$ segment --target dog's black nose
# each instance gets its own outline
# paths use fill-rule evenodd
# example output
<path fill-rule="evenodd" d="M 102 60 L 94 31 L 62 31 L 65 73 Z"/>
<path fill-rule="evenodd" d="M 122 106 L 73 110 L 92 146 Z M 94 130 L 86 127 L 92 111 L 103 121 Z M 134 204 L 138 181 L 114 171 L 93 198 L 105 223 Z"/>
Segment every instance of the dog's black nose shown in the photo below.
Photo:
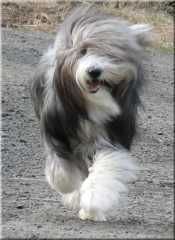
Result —
<path fill-rule="evenodd" d="M 102 71 L 100 70 L 102 69 L 91 67 L 88 69 L 88 73 L 90 77 L 94 79 L 98 78 L 101 74 Z"/>

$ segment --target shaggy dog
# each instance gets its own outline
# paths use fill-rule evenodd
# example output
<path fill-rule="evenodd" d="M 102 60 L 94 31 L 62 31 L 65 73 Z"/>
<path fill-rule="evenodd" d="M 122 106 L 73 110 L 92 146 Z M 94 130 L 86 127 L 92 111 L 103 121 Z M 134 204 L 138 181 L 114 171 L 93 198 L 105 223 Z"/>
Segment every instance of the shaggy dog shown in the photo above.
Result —
<path fill-rule="evenodd" d="M 36 113 L 39 118 L 42 138 L 46 154 L 46 177 L 51 187 L 62 194 L 64 203 L 68 208 L 78 209 L 80 218 L 100 221 L 108 219 L 109 214 L 119 205 L 122 194 L 127 191 L 127 182 L 134 180 L 136 167 L 129 152 L 132 140 L 135 134 L 137 109 L 140 102 L 139 95 L 143 80 L 142 59 L 143 46 L 147 43 L 147 32 L 151 29 L 146 25 L 130 25 L 106 13 L 101 12 L 93 7 L 80 7 L 72 12 L 61 25 L 54 43 L 41 59 L 32 82 L 31 91 Z"/>

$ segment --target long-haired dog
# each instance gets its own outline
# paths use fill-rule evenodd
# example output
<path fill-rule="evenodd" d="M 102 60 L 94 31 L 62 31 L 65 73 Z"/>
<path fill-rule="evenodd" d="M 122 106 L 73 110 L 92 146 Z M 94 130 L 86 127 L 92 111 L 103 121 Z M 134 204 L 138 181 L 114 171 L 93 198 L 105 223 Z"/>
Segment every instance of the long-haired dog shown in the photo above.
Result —
<path fill-rule="evenodd" d="M 135 134 L 137 109 L 140 102 L 139 93 L 143 81 L 142 58 L 142 50 L 147 41 L 147 32 L 151 29 L 146 25 L 131 25 L 92 7 L 80 7 L 72 12 L 61 25 L 54 43 L 41 59 L 31 86 L 31 91 L 36 113 L 39 118 L 43 142 L 46 152 L 46 177 L 51 187 L 62 194 L 64 204 L 71 208 L 79 210 L 80 219 L 106 220 L 110 214 L 118 205 L 122 196 L 127 190 L 127 183 L 135 178 L 135 172 L 136 168 L 129 151 L 133 137 Z"/>

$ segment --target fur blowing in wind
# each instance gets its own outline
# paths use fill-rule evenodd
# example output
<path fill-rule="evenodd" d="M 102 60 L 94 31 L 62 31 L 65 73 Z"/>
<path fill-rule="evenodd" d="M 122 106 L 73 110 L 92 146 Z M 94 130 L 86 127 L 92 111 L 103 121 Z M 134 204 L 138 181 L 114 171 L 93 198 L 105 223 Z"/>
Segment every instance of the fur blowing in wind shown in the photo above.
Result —
<path fill-rule="evenodd" d="M 61 193 L 65 206 L 78 210 L 80 218 L 102 221 L 107 220 L 110 215 L 119 205 L 120 197 L 127 192 L 127 183 L 136 179 L 136 172 L 137 168 L 129 152 L 133 138 L 136 132 L 136 123 L 138 107 L 140 103 L 140 91 L 144 81 L 144 72 L 142 67 L 143 47 L 148 43 L 147 34 L 150 30 L 150 26 L 142 24 L 132 25 L 93 7 L 82 7 L 72 11 L 59 28 L 55 42 L 42 57 L 31 85 L 31 92 L 35 110 L 40 122 L 42 139 L 46 154 L 46 177 L 51 187 Z"/>

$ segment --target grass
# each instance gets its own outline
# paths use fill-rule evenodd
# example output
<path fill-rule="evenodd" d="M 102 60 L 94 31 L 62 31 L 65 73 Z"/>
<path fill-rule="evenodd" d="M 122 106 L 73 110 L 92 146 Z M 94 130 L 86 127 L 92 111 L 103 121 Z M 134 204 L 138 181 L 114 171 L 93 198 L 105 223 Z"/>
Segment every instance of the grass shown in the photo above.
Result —
<path fill-rule="evenodd" d="M 156 49 L 158 46 L 158 48 L 170 51 L 174 50 L 173 49 L 173 45 L 174 27 L 173 20 L 172 16 L 166 13 L 167 12 L 158 11 L 156 12 L 151 9 L 138 9 L 134 7 L 130 6 L 130 7 L 126 6 L 121 9 L 109 9 L 110 12 L 119 17 L 120 17 L 124 18 L 133 23 L 143 23 L 150 24 L 153 28 L 153 45 Z"/>

